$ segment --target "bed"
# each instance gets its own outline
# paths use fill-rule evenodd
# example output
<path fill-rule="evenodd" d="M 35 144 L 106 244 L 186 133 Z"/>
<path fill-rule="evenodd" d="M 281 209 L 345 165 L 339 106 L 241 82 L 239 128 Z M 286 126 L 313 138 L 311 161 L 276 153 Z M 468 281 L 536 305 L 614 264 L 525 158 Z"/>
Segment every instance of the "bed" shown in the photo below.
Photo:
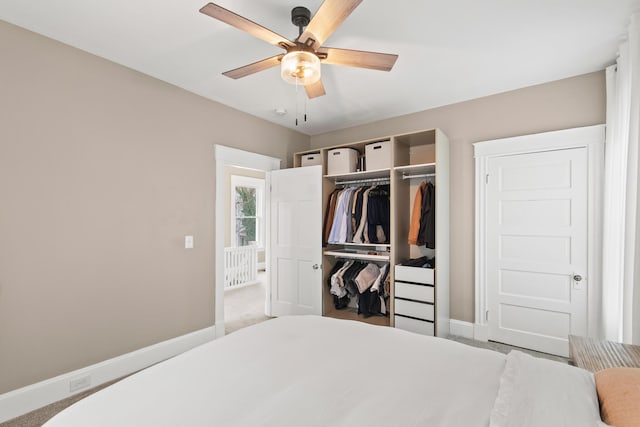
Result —
<path fill-rule="evenodd" d="M 236 332 L 148 368 L 84 399 L 63 411 L 46 423 L 45 427 L 124 426 L 465 426 L 580 426 L 601 425 L 593 375 L 581 369 L 514 351 L 507 355 L 443 339 L 423 336 L 404 331 L 357 322 L 314 316 L 293 316 L 274 319 Z"/>

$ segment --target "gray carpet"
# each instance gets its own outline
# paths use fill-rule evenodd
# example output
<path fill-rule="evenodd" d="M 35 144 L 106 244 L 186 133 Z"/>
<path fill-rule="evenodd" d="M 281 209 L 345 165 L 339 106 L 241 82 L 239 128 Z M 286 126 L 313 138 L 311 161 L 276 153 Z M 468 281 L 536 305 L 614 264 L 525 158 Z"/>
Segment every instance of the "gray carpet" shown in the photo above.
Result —
<path fill-rule="evenodd" d="M 56 402 L 18 417 L 3 423 L 0 423 L 0 427 L 39 427 L 61 411 L 82 399 L 126 377 L 126 376 L 106 383 L 63 400 Z"/>
<path fill-rule="evenodd" d="M 265 303 L 266 293 L 264 279 L 265 281 L 265 272 L 259 272 L 257 278 L 259 282 L 257 284 L 237 289 L 225 291 L 224 300 L 225 333 L 228 334 L 248 326 L 270 319 L 265 313 Z"/>
<path fill-rule="evenodd" d="M 527 349 L 516 347 L 501 343 L 489 341 L 490 342 L 475 341 L 475 340 L 457 336 L 449 336 L 448 339 L 476 347 L 488 349 L 506 354 L 513 350 L 518 350 L 531 355 L 538 357 L 556 361 L 563 363 L 568 363 L 568 359 L 563 357 L 549 354 Z"/>

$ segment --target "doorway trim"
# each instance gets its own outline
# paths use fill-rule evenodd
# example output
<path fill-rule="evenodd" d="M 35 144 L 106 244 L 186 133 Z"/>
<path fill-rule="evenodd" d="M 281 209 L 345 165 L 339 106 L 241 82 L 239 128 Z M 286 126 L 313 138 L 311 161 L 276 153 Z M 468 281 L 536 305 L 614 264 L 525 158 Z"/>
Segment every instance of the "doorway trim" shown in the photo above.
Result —
<path fill-rule="evenodd" d="M 486 316 L 489 305 L 486 278 L 486 188 L 485 181 L 488 171 L 489 159 L 504 156 L 583 147 L 587 149 L 588 187 L 588 218 L 587 222 L 588 274 L 590 284 L 587 307 L 587 324 L 588 336 L 598 338 L 602 335 L 601 314 L 602 288 L 601 283 L 601 267 L 599 262 L 601 258 L 602 222 L 602 179 L 604 175 L 604 159 L 605 125 L 590 126 L 479 142 L 473 144 L 476 170 L 475 183 L 475 311 L 474 340 L 489 341 L 489 328 Z"/>
<path fill-rule="evenodd" d="M 214 321 L 216 337 L 221 337 L 225 335 L 224 311 L 224 257 L 225 215 L 228 215 L 224 201 L 225 189 L 224 171 L 226 166 L 234 166 L 265 171 L 265 206 L 270 206 L 270 194 L 268 190 L 270 183 L 270 171 L 280 169 L 281 159 L 216 144 L 214 148 L 215 168 L 215 225 L 214 247 L 215 259 L 214 287 L 215 291 L 214 314 Z M 269 243 L 270 239 L 269 220 L 269 210 L 265 209 L 265 259 L 267 270 L 269 266 Z M 270 294 L 270 281 L 266 273 L 266 284 L 267 294 Z M 271 306 L 267 301 L 267 307 Z"/>

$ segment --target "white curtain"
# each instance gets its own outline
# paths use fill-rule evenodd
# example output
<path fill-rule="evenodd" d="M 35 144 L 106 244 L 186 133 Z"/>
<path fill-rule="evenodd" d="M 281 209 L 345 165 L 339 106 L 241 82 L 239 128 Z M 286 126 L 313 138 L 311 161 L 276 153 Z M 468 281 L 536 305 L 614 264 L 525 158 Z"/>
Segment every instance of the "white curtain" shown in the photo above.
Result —
<path fill-rule="evenodd" d="M 605 338 L 609 340 L 640 344 L 640 211 L 639 176 L 640 154 L 640 14 L 635 14 L 631 19 L 627 40 L 620 45 L 617 63 L 606 70 L 607 105 L 607 132 L 605 154 L 605 170 L 603 224 L 603 326 Z"/>

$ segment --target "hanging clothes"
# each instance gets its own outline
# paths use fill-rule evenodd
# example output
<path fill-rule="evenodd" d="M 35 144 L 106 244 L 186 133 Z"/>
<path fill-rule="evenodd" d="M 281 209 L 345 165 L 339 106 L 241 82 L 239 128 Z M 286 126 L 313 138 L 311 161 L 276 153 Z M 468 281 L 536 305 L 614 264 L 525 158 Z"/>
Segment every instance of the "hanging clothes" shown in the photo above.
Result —
<path fill-rule="evenodd" d="M 432 182 L 428 182 L 423 195 L 422 202 L 420 228 L 418 241 L 428 248 L 433 249 L 435 248 L 435 187 Z"/>
<path fill-rule="evenodd" d="M 388 243 L 390 240 L 390 214 L 389 185 L 381 186 L 373 190 L 369 193 L 367 213 L 367 222 L 368 226 L 367 233 L 369 243 Z"/>
<path fill-rule="evenodd" d="M 363 238 L 367 221 L 367 215 L 368 199 L 370 191 L 376 187 L 372 186 L 373 187 L 368 188 L 363 192 L 362 203 L 361 211 L 359 219 L 359 225 L 357 231 L 353 237 L 352 242 L 357 243 L 367 243 Z"/>
<path fill-rule="evenodd" d="M 333 298 L 334 306 L 337 309 L 341 309 L 348 306 L 350 299 L 342 282 L 342 273 L 354 262 L 352 261 L 344 262 L 339 260 L 329 274 L 328 285 Z"/>
<path fill-rule="evenodd" d="M 354 207 L 353 214 L 353 219 L 355 224 L 354 231 L 354 235 L 351 240 L 355 242 L 355 237 L 362 221 L 362 215 L 364 195 L 367 188 L 363 186 L 358 193 Z"/>
<path fill-rule="evenodd" d="M 346 240 L 347 213 L 350 212 L 350 207 L 349 202 L 351 193 L 353 192 L 353 188 L 348 187 L 340 191 L 336 205 L 332 227 L 329 235 L 328 242 L 331 243 L 344 243 Z"/>
<path fill-rule="evenodd" d="M 324 243 L 337 244 L 350 242 L 357 243 L 388 243 L 390 239 L 390 214 L 389 185 L 378 186 L 374 185 L 369 187 L 346 187 L 340 190 L 335 190 L 330 194 L 327 204 L 328 208 L 325 217 L 323 232 Z"/>
<path fill-rule="evenodd" d="M 433 249 L 435 248 L 435 185 L 431 182 L 422 182 L 416 192 L 410 220 L 410 225 L 408 239 L 408 243 Z"/>
<path fill-rule="evenodd" d="M 420 222 L 422 206 L 422 199 L 424 191 L 426 187 L 426 182 L 421 182 L 416 192 L 413 205 L 410 222 L 410 226 L 408 239 L 408 243 L 412 245 L 418 245 L 418 236 L 420 229 Z"/>
<path fill-rule="evenodd" d="M 336 309 L 343 309 L 348 307 L 351 298 L 357 298 L 358 313 L 367 317 L 373 315 L 386 315 L 387 311 L 389 294 L 387 285 L 389 266 L 388 262 L 380 266 L 372 262 L 353 260 L 339 260 L 330 271 L 327 283 Z"/>
<path fill-rule="evenodd" d="M 383 284 L 388 272 L 388 264 L 385 264 L 384 266 L 380 268 L 380 273 L 374 282 L 371 288 L 371 292 L 379 292 L 380 288 Z"/>
<path fill-rule="evenodd" d="M 336 203 L 337 196 L 341 190 L 336 189 L 330 194 L 325 215 L 323 227 L 323 245 L 324 247 L 329 240 L 329 237 L 334 218 Z"/>
<path fill-rule="evenodd" d="M 373 263 L 368 263 L 365 268 L 361 270 L 355 279 L 356 284 L 359 292 L 361 294 L 368 290 L 374 283 L 376 279 L 380 274 L 380 269 L 377 265 Z"/>

